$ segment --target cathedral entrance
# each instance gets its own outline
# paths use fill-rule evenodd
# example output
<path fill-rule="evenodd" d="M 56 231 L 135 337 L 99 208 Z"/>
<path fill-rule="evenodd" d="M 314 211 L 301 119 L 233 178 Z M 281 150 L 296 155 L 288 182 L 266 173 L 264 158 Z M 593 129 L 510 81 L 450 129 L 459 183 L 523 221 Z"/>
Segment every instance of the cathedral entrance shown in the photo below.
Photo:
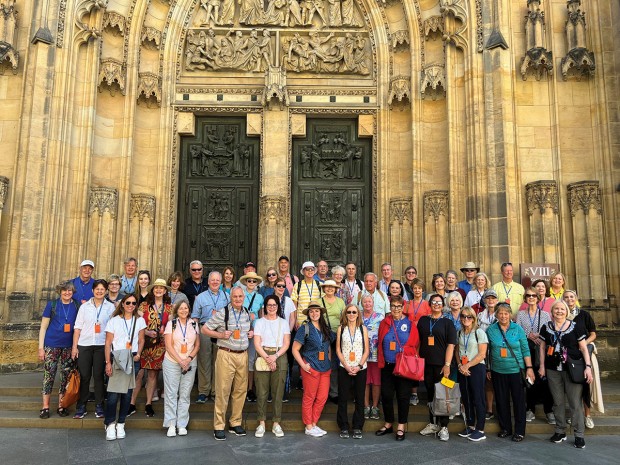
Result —
<path fill-rule="evenodd" d="M 293 140 L 291 258 L 297 267 L 307 260 L 325 259 L 330 266 L 354 260 L 360 270 L 371 266 L 372 190 L 372 148 L 371 139 L 358 139 L 356 119 L 307 119 L 307 137 Z"/>
<path fill-rule="evenodd" d="M 207 269 L 220 269 L 230 264 L 240 271 L 244 262 L 257 259 L 260 138 L 249 138 L 246 133 L 246 119 L 241 117 L 197 117 L 195 136 L 182 138 L 179 180 L 179 193 L 176 260 L 176 269 L 186 271 L 190 261 L 197 259 L 206 264 Z"/>

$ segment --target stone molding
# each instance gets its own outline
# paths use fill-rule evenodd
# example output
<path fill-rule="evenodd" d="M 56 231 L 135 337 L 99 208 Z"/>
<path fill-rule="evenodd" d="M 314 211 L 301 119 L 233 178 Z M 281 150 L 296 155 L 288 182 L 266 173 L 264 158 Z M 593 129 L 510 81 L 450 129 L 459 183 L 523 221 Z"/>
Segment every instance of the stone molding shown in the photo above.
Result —
<path fill-rule="evenodd" d="M 17 34 L 17 12 L 15 8 L 15 0 L 0 0 L 0 73 L 1 75 L 4 63 L 8 61 L 14 74 L 16 74 L 19 62 L 19 53 L 16 47 L 17 42 L 16 38 Z"/>
<path fill-rule="evenodd" d="M 439 8 L 444 20 L 443 32 L 442 39 L 447 43 L 452 43 L 458 48 L 465 50 L 468 44 L 467 35 L 468 14 L 466 0 L 439 0 Z"/>
<path fill-rule="evenodd" d="M 144 219 L 149 219 L 151 223 L 154 223 L 155 217 L 156 200 L 155 196 L 141 193 L 137 194 L 131 194 L 130 201 L 130 222 L 133 218 L 137 217 L 140 221 Z"/>
<path fill-rule="evenodd" d="M 124 62 L 113 58 L 103 58 L 101 61 L 98 80 L 98 84 L 101 91 L 101 87 L 104 83 L 109 87 L 111 95 L 114 95 L 113 88 L 114 83 L 118 84 L 122 95 L 126 95 L 126 66 Z"/>
<path fill-rule="evenodd" d="M 567 80 L 570 74 L 575 76 L 578 79 L 592 77 L 595 71 L 595 60 L 593 52 L 589 51 L 586 46 L 586 28 L 585 13 L 581 9 L 581 0 L 567 0 L 568 18 L 566 22 L 565 28 L 567 40 L 567 55 L 561 59 L 561 71 L 563 80 Z"/>
<path fill-rule="evenodd" d="M 109 30 L 117 29 L 121 36 L 125 36 L 127 29 L 127 20 L 124 16 L 119 13 L 112 11 L 106 11 L 103 16 L 103 20 L 102 27 L 104 29 L 111 29 Z"/>
<path fill-rule="evenodd" d="M 404 198 L 398 198 L 390 199 L 389 208 L 389 214 L 390 224 L 396 221 L 402 226 L 405 221 L 409 222 L 410 224 L 413 223 L 413 201 L 411 197 Z"/>
<path fill-rule="evenodd" d="M 0 211 L 4 209 L 4 205 L 6 201 L 8 195 L 9 181 L 8 177 L 0 176 Z"/>
<path fill-rule="evenodd" d="M 265 223 L 274 220 L 278 223 L 287 218 L 286 211 L 286 198 L 282 196 L 264 196 L 260 198 L 259 203 L 260 218 L 262 218 Z"/>
<path fill-rule="evenodd" d="M 402 102 L 404 98 L 405 99 L 411 102 L 411 90 L 410 77 L 401 75 L 393 77 L 390 81 L 390 90 L 388 98 L 388 104 L 391 105 L 395 98 L 398 102 Z"/>
<path fill-rule="evenodd" d="M 148 42 L 153 42 L 158 48 L 161 43 L 161 31 L 153 27 L 148 26 L 144 26 L 142 30 L 141 39 L 142 45 L 144 45 Z"/>
<path fill-rule="evenodd" d="M 421 72 L 420 92 L 423 99 L 430 95 L 433 100 L 445 97 L 446 89 L 446 85 L 445 66 L 442 64 L 433 63 L 425 66 Z"/>
<path fill-rule="evenodd" d="M 117 189 L 104 187 L 93 187 L 90 189 L 89 206 L 89 217 L 93 216 L 93 213 L 98 212 L 99 216 L 103 216 L 106 211 L 109 212 L 112 218 L 116 220 L 118 204 L 118 193 Z"/>
<path fill-rule="evenodd" d="M 439 15 L 431 16 L 424 20 L 423 25 L 423 33 L 426 40 L 433 36 L 438 35 L 441 37 L 443 36 L 444 28 L 444 18 Z"/>
<path fill-rule="evenodd" d="M 153 97 L 155 98 L 158 104 L 161 103 L 161 89 L 160 78 L 156 74 L 149 72 L 143 72 L 138 74 L 138 89 L 137 87 L 138 98 L 143 95 L 147 100 Z"/>
<path fill-rule="evenodd" d="M 527 80 L 527 75 L 529 71 L 533 72 L 536 80 L 540 80 L 544 74 L 552 75 L 553 66 L 553 59 L 552 52 L 546 49 L 544 37 L 545 33 L 545 12 L 540 8 L 541 0 L 528 0 L 527 4 L 528 12 L 525 23 L 526 50 L 525 55 L 521 60 L 520 72 L 523 80 Z"/>
<path fill-rule="evenodd" d="M 526 184 L 526 200 L 529 214 L 532 215 L 537 209 L 542 215 L 548 207 L 556 214 L 559 212 L 559 199 L 557 182 L 550 180 L 542 180 Z"/>
<path fill-rule="evenodd" d="M 265 72 L 265 85 L 262 96 L 262 102 L 263 106 L 267 106 L 272 100 L 279 102 L 281 106 L 289 106 L 289 100 L 288 91 L 286 87 L 286 69 L 279 66 L 270 66 Z"/>
<path fill-rule="evenodd" d="M 568 192 L 568 197 L 571 215 L 575 217 L 579 210 L 582 210 L 585 215 L 588 215 L 590 209 L 594 209 L 600 216 L 602 213 L 602 204 L 601 193 L 598 181 L 582 181 L 580 182 L 572 183 L 567 186 Z"/>
<path fill-rule="evenodd" d="M 441 190 L 434 190 L 432 191 L 428 191 L 424 193 L 423 204 L 424 220 L 425 224 L 432 216 L 436 223 L 441 215 L 448 218 L 449 210 L 449 192 Z"/>

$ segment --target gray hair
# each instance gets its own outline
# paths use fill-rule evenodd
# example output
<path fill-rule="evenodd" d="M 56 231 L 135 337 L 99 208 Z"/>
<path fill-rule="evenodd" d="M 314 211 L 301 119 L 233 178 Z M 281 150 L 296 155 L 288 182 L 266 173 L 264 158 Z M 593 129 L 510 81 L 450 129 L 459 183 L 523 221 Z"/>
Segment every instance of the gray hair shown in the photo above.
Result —
<path fill-rule="evenodd" d="M 488 276 L 483 272 L 479 272 L 475 275 L 474 279 L 474 283 L 476 279 L 481 276 L 485 278 L 486 284 L 484 284 L 488 287 L 490 284 Z"/>
<path fill-rule="evenodd" d="M 63 291 L 68 290 L 72 291 L 74 294 L 76 290 L 74 285 L 72 281 L 71 280 L 67 280 L 67 281 L 60 282 L 56 287 L 55 291 L 59 294 Z"/>
<path fill-rule="evenodd" d="M 346 270 L 341 266 L 339 265 L 335 265 L 337 266 L 332 267 L 331 272 L 333 276 L 336 273 L 340 273 L 344 276 L 346 274 Z"/>
<path fill-rule="evenodd" d="M 368 272 L 364 274 L 364 279 L 365 281 L 367 277 L 370 276 L 374 277 L 375 280 L 379 280 L 378 279 L 377 275 L 373 272 Z"/>
<path fill-rule="evenodd" d="M 448 293 L 446 297 L 445 303 L 449 306 L 450 301 L 455 298 L 459 300 L 460 304 L 460 307 L 463 307 L 463 301 L 462 297 L 460 293 L 456 291 L 451 291 L 453 292 Z"/>
<path fill-rule="evenodd" d="M 133 257 L 128 257 L 124 259 L 123 264 L 125 265 L 133 261 L 137 266 L 137 259 Z"/>
<path fill-rule="evenodd" d="M 449 270 L 447 271 L 446 271 L 445 275 L 446 277 L 450 274 L 454 276 L 454 277 L 458 279 L 458 275 L 456 271 L 454 270 Z"/>
<path fill-rule="evenodd" d="M 120 283 L 121 282 L 121 278 L 119 275 L 115 274 L 111 274 L 108 278 L 107 280 L 109 285 L 110 282 L 116 281 Z"/>
<path fill-rule="evenodd" d="M 190 270 L 192 266 L 196 264 L 198 264 L 202 267 L 203 267 L 203 263 L 199 260 L 194 260 L 190 262 L 189 266 Z"/>
<path fill-rule="evenodd" d="M 218 275 L 221 281 L 222 277 L 221 272 L 214 270 L 209 273 L 208 278 L 210 280 L 213 274 L 214 275 Z"/>

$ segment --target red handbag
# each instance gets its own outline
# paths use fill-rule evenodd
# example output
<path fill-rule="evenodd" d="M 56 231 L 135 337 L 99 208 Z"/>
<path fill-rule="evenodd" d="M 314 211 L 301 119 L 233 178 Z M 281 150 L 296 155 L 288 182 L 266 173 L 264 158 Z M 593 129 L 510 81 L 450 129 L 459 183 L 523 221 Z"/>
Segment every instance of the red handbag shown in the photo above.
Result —
<path fill-rule="evenodd" d="M 422 381 L 424 378 L 424 371 L 425 363 L 424 359 L 419 357 L 417 353 L 411 353 L 411 350 L 407 351 L 410 347 L 405 347 L 403 351 L 396 354 L 396 358 L 395 367 L 393 371 L 393 375 L 417 381 Z M 400 349 L 402 347 L 395 327 L 392 325 L 394 328 L 394 332 L 396 340 Z"/>

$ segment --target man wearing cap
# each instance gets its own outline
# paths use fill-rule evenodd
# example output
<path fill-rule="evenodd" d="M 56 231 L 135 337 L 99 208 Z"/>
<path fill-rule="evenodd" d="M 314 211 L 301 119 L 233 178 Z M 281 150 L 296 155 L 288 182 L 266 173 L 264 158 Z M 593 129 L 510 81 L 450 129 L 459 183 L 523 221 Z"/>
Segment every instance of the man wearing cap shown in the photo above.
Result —
<path fill-rule="evenodd" d="M 287 256 L 283 255 L 278 260 L 278 271 L 279 277 L 284 278 L 289 295 L 291 295 L 293 290 L 294 285 L 300 281 L 298 277 L 290 274 L 290 261 Z"/>
<path fill-rule="evenodd" d="M 457 283 L 458 288 L 462 289 L 466 294 L 470 292 L 474 285 L 474 280 L 476 273 L 480 272 L 480 267 L 473 262 L 467 262 L 459 269 L 465 275 L 465 279 Z"/>
<path fill-rule="evenodd" d="M 306 316 L 303 314 L 303 310 L 308 307 L 309 303 L 320 299 L 322 294 L 320 287 L 314 277 L 316 269 L 313 262 L 307 261 L 302 264 L 301 272 L 303 276 L 303 280 L 297 283 L 294 287 L 291 296 L 291 300 L 296 304 L 297 310 L 297 322 L 294 329 L 297 329 L 306 320 Z"/>
<path fill-rule="evenodd" d="M 246 432 L 241 425 L 243 409 L 246 393 L 248 369 L 248 355 L 247 350 L 253 334 L 251 323 L 250 313 L 243 306 L 245 295 L 244 291 L 236 285 L 231 291 L 230 297 L 231 303 L 219 311 L 202 326 L 201 332 L 208 337 L 217 338 L 218 353 L 216 360 L 215 382 L 216 392 L 214 415 L 214 438 L 220 441 L 225 440 L 226 413 L 228 408 L 229 401 L 232 401 L 231 414 L 229 421 L 229 431 L 239 436 L 245 436 Z"/>
<path fill-rule="evenodd" d="M 203 263 L 199 260 L 193 260 L 189 266 L 190 277 L 186 279 L 183 291 L 186 295 L 188 297 L 190 308 L 193 308 L 195 299 L 198 295 L 205 291 L 208 287 L 208 282 L 206 278 L 203 278 Z"/>
<path fill-rule="evenodd" d="M 520 284 L 513 281 L 513 268 L 512 263 L 506 262 L 501 265 L 502 280 L 491 287 L 497 294 L 499 301 L 508 303 L 512 310 L 512 318 L 515 319 L 520 307 L 523 302 L 525 291 L 524 287 Z"/>
<path fill-rule="evenodd" d="M 73 298 L 83 304 L 93 297 L 93 284 L 95 280 L 91 277 L 95 266 L 93 261 L 86 259 L 81 262 L 80 266 L 79 275 L 71 281 L 75 288 L 75 292 Z"/>
<path fill-rule="evenodd" d="M 241 277 L 239 281 L 245 288 L 245 294 L 243 306 L 249 311 L 252 322 L 252 329 L 255 321 L 260 317 L 260 312 L 263 307 L 264 298 L 257 290 L 259 284 L 263 281 L 262 277 L 258 275 L 253 271 L 249 271 Z M 249 364 L 247 402 L 256 402 L 256 396 L 253 389 L 254 375 L 254 360 L 256 356 L 255 348 L 252 342 L 248 349 L 248 358 L 253 362 Z"/>
<path fill-rule="evenodd" d="M 389 311 L 389 301 L 386 293 L 377 288 L 377 281 L 378 279 L 376 273 L 369 272 L 364 275 L 364 289 L 358 292 L 356 296 L 352 302 L 363 312 L 362 299 L 363 295 L 372 295 L 374 303 L 373 309 L 375 313 L 385 316 Z"/>
<path fill-rule="evenodd" d="M 212 271 L 208 276 L 208 289 L 198 295 L 195 299 L 191 317 L 201 326 L 214 316 L 218 310 L 223 309 L 229 302 L 228 296 L 220 287 L 222 278 L 220 273 L 216 271 Z M 217 352 L 217 346 L 211 342 L 209 337 L 201 333 L 200 336 L 200 348 L 198 354 L 197 366 L 198 372 L 198 396 L 196 403 L 201 404 L 206 402 L 210 398 L 215 397 L 214 371 L 213 369 Z"/>
<path fill-rule="evenodd" d="M 120 294 L 134 294 L 137 281 L 137 259 L 133 257 L 129 257 L 124 260 L 123 264 L 124 268 L 124 273 L 121 277 L 121 285 Z"/>
<path fill-rule="evenodd" d="M 247 261 L 244 266 L 243 275 L 247 275 L 250 271 L 256 273 L 257 269 L 257 268 L 254 262 L 250 261 Z M 233 285 L 241 287 L 244 291 L 245 293 L 246 289 L 246 286 L 241 282 L 241 278 Z"/>

